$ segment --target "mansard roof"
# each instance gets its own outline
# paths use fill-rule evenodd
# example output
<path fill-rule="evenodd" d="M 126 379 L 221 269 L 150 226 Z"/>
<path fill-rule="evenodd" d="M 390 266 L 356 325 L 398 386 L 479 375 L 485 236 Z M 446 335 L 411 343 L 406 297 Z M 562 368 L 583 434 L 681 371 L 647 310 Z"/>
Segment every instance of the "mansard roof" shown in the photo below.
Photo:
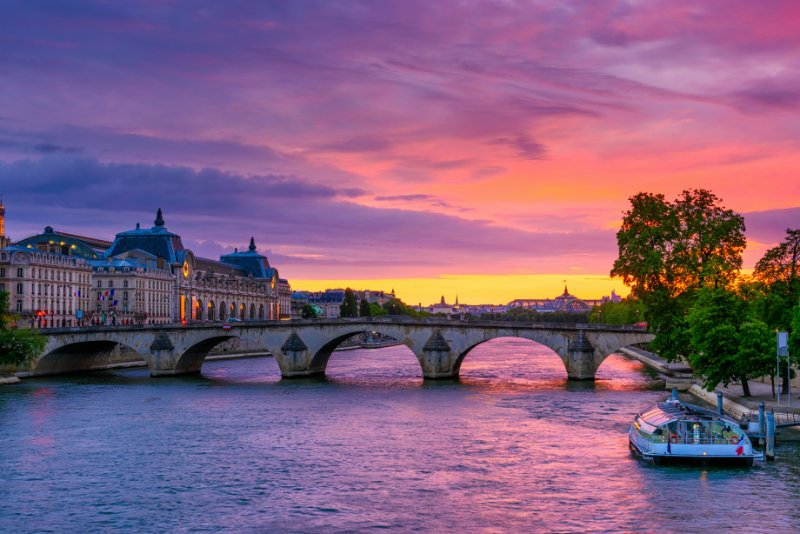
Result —
<path fill-rule="evenodd" d="M 115 256 L 123 252 L 134 249 L 140 249 L 173 264 L 180 262 L 179 253 L 184 250 L 180 236 L 168 231 L 165 226 L 160 207 L 155 222 L 155 226 L 149 229 L 141 228 L 138 222 L 135 229 L 118 233 L 113 243 L 106 253 L 106 257 Z"/>
<path fill-rule="evenodd" d="M 233 253 L 221 256 L 220 261 L 227 264 L 234 265 L 246 273 L 246 275 L 251 275 L 255 278 L 272 278 L 277 271 L 270 267 L 268 260 L 264 255 L 258 253 L 256 247 L 253 236 L 251 237 L 250 244 L 247 251 L 239 252 L 237 248 Z"/>
<path fill-rule="evenodd" d="M 35 250 L 57 254 L 81 257 L 85 259 L 96 259 L 102 256 L 103 250 L 94 248 L 92 245 L 99 245 L 107 242 L 84 237 L 57 231 L 48 225 L 42 234 L 38 234 L 24 239 L 15 244 L 18 246 L 30 250 Z"/>

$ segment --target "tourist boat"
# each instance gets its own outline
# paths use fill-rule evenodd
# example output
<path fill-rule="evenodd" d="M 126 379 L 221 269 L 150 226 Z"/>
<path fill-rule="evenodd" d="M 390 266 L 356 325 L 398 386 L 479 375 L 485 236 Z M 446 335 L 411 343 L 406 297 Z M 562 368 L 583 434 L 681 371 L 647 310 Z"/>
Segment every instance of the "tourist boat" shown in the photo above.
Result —
<path fill-rule="evenodd" d="M 707 409 L 683 403 L 673 396 L 673 398 L 637 415 L 629 430 L 629 443 L 632 451 L 646 460 L 657 464 L 670 463 L 734 464 L 752 466 L 755 457 L 761 457 L 761 453 L 755 453 L 746 433 L 735 420 Z"/>

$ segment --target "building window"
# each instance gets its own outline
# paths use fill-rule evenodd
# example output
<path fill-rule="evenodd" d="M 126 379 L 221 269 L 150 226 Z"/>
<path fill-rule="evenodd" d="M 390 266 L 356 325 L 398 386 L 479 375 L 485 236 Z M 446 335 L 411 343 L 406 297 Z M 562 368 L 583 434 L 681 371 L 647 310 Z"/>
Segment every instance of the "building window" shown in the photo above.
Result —
<path fill-rule="evenodd" d="M 23 311 L 22 308 L 22 300 L 17 300 L 16 305 L 16 310 L 19 314 L 20 313 Z"/>
<path fill-rule="evenodd" d="M 5 285 L 4 283 L 0 283 L 0 291 L 5 291 Z"/>
<path fill-rule="evenodd" d="M 22 283 L 18 283 L 17 286 L 17 294 L 23 294 L 23 285 Z"/>
<path fill-rule="evenodd" d="M 98 280 L 97 285 L 98 288 L 101 288 L 102 286 L 102 281 Z"/>
<path fill-rule="evenodd" d="M 17 271 L 17 277 L 21 278 L 22 277 L 24 276 L 24 272 L 23 268 L 18 268 Z"/>
<path fill-rule="evenodd" d="M 123 281 L 123 286 L 124 288 L 128 288 L 128 281 L 126 280 Z"/>
<path fill-rule="evenodd" d="M 6 277 L 5 268 L 0 268 L 0 277 Z"/>

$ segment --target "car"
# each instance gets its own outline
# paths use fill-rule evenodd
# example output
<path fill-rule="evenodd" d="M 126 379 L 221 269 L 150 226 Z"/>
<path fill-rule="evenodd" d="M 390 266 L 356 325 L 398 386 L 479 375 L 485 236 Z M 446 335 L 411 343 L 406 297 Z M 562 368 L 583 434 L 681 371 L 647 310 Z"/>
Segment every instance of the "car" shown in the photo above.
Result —
<path fill-rule="evenodd" d="M 228 319 L 227 322 L 242 322 L 242 320 L 238 318 L 232 317 Z"/>

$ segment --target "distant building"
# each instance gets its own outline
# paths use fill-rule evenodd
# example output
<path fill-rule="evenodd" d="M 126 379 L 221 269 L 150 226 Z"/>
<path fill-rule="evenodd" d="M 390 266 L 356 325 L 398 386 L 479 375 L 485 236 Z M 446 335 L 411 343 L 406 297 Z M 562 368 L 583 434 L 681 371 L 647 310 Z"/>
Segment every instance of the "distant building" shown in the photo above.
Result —
<path fill-rule="evenodd" d="M 17 246 L 8 246 L 0 250 L 0 290 L 9 292 L 9 307 L 11 312 L 18 316 L 20 325 L 34 327 L 61 326 L 70 326 L 78 324 L 77 310 L 86 309 L 91 301 L 89 289 L 92 281 L 92 269 L 84 258 L 65 255 Z"/>
<path fill-rule="evenodd" d="M 291 293 L 291 302 L 292 318 L 300 318 L 303 306 L 308 303 L 318 308 L 321 312 L 319 317 L 332 318 L 338 318 L 340 315 L 340 308 L 344 301 L 345 293 L 346 289 L 336 288 L 319 292 L 301 291 L 295 291 Z M 394 289 L 390 292 L 370 290 L 353 290 L 356 301 L 366 300 L 370 304 L 377 304 L 382 306 L 387 302 L 395 298 Z"/>
<path fill-rule="evenodd" d="M 70 326 L 76 324 L 150 324 L 228 319 L 253 320 L 289 318 L 291 311 L 291 290 L 289 284 L 257 249 L 252 236 L 247 251 L 225 254 L 217 261 L 198 257 L 184 247 L 180 236 L 167 230 L 160 208 L 152 228 L 146 229 L 137 224 L 135 229 L 118 233 L 113 242 L 57 231 L 48 226 L 43 233 L 23 239 L 14 245 L 4 247 L 0 256 L 0 284 L 10 288 L 11 281 L 5 276 L 22 272 L 22 279 L 13 281 L 12 308 L 25 318 L 36 318 L 40 326 Z M 4 226 L 4 210 L 0 210 L 0 227 Z"/>
<path fill-rule="evenodd" d="M 507 304 L 507 308 L 524 308 L 533 310 L 539 313 L 584 313 L 591 310 L 594 307 L 610 301 L 615 302 L 621 301 L 621 299 L 613 290 L 610 297 L 604 297 L 600 299 L 580 299 L 569 293 L 566 285 L 564 291 L 561 295 L 551 299 L 516 299 Z"/>

